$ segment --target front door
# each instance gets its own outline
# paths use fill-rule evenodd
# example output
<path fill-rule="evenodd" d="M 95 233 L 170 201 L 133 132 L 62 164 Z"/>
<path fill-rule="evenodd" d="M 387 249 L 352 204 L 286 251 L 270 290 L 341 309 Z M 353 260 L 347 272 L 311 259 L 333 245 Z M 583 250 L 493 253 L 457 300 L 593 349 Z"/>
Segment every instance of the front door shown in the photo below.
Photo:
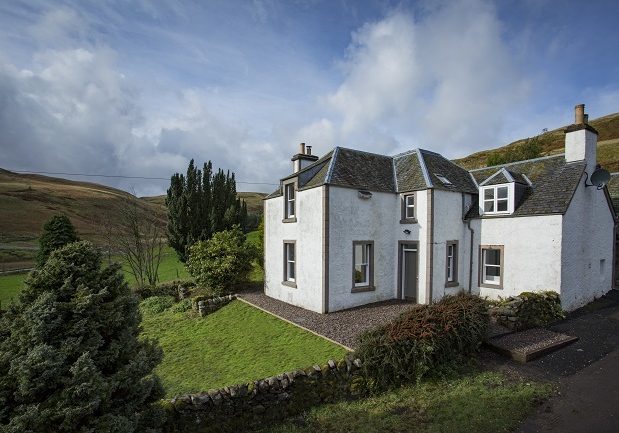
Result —
<path fill-rule="evenodd" d="M 401 276 L 400 274 L 403 298 L 415 302 L 417 301 L 418 272 L 417 267 L 418 262 L 417 257 L 418 252 L 416 245 L 406 244 L 401 245 Z"/>

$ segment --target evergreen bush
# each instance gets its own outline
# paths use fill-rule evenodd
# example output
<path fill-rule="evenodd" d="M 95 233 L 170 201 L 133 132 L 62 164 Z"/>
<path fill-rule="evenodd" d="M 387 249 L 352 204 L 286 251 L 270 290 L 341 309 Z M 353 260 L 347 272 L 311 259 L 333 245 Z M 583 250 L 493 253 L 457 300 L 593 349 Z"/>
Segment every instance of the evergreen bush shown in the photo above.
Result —
<path fill-rule="evenodd" d="M 381 389 L 393 387 L 404 383 L 417 381 L 434 369 L 441 368 L 458 361 L 464 356 L 478 349 L 486 335 L 488 323 L 488 304 L 477 296 L 461 294 L 454 296 L 449 296 L 434 304 L 415 306 L 395 320 L 387 324 L 369 331 L 360 336 L 355 355 L 361 359 L 366 377 L 373 387 Z"/>
<path fill-rule="evenodd" d="M 231 229 L 215 233 L 210 240 L 197 242 L 190 249 L 190 254 L 187 266 L 189 272 L 198 285 L 208 289 L 210 295 L 218 296 L 227 293 L 232 293 L 239 284 L 247 281 L 249 273 L 252 268 L 252 261 L 255 257 L 255 247 L 245 241 L 245 236 L 238 225 Z"/>
<path fill-rule="evenodd" d="M 19 303 L 13 304 L 0 318 L 0 432 L 112 432 L 117 433 L 156 432 L 164 421 L 164 413 L 158 401 L 165 394 L 153 370 L 162 358 L 162 351 L 151 341 L 139 338 L 141 320 L 137 300 L 125 281 L 119 265 L 115 264 L 102 268 L 101 254 L 87 241 L 70 244 L 52 253 L 41 269 L 33 271 L 27 279 Z"/>

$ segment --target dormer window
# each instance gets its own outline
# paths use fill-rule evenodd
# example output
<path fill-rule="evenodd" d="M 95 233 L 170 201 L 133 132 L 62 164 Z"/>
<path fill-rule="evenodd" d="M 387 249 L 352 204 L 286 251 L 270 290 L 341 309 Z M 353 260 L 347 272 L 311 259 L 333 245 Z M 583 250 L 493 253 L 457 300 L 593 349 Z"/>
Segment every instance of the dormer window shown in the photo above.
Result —
<path fill-rule="evenodd" d="M 510 205 L 509 201 L 510 197 L 510 189 L 508 185 L 495 185 L 491 186 L 482 187 L 481 193 L 483 214 L 495 214 L 510 213 Z"/>

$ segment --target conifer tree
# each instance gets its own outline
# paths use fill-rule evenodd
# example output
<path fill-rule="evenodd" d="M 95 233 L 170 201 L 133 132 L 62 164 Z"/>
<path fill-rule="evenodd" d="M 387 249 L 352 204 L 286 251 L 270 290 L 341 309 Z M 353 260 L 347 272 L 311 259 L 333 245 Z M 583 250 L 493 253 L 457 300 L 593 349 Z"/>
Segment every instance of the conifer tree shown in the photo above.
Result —
<path fill-rule="evenodd" d="M 197 241 L 210 239 L 214 233 L 228 229 L 238 223 L 245 231 L 247 227 L 246 205 L 243 212 L 243 202 L 236 198 L 236 183 L 234 173 L 226 172 L 219 168 L 214 175 L 211 161 L 204 164 L 202 170 L 198 170 L 191 159 L 185 176 L 177 173 L 171 179 L 170 187 L 167 192 L 166 202 L 168 209 L 168 237 L 170 246 L 175 249 L 179 257 L 183 262 L 187 261 L 188 248 Z"/>
<path fill-rule="evenodd" d="M 19 303 L 11 305 L 0 317 L 0 432 L 113 432 L 117 433 L 156 432 L 164 420 L 162 409 L 156 402 L 163 397 L 162 386 L 152 371 L 162 358 L 162 352 L 153 342 L 139 338 L 140 318 L 137 299 L 130 290 L 117 264 L 102 268 L 101 254 L 88 242 L 76 242 L 54 251 L 41 269 L 33 271 L 28 278 Z"/>
<path fill-rule="evenodd" d="M 65 215 L 54 215 L 43 225 L 43 231 L 39 239 L 39 249 L 36 260 L 37 266 L 42 266 L 49 256 L 51 252 L 70 243 L 78 241 L 78 237 L 74 227 L 69 218 Z"/>

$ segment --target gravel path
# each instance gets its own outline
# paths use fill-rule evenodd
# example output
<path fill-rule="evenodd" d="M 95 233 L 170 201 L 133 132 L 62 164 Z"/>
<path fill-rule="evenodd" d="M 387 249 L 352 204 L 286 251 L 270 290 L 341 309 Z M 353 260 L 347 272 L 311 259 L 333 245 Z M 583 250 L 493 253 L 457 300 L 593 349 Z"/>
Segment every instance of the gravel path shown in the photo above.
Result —
<path fill-rule="evenodd" d="M 371 304 L 347 310 L 325 314 L 321 314 L 306 310 L 266 296 L 262 291 L 240 293 L 239 297 L 254 305 L 292 322 L 315 332 L 350 348 L 354 348 L 356 338 L 364 331 L 387 322 L 396 317 L 408 309 L 414 304 L 408 302 L 393 300 Z"/>

